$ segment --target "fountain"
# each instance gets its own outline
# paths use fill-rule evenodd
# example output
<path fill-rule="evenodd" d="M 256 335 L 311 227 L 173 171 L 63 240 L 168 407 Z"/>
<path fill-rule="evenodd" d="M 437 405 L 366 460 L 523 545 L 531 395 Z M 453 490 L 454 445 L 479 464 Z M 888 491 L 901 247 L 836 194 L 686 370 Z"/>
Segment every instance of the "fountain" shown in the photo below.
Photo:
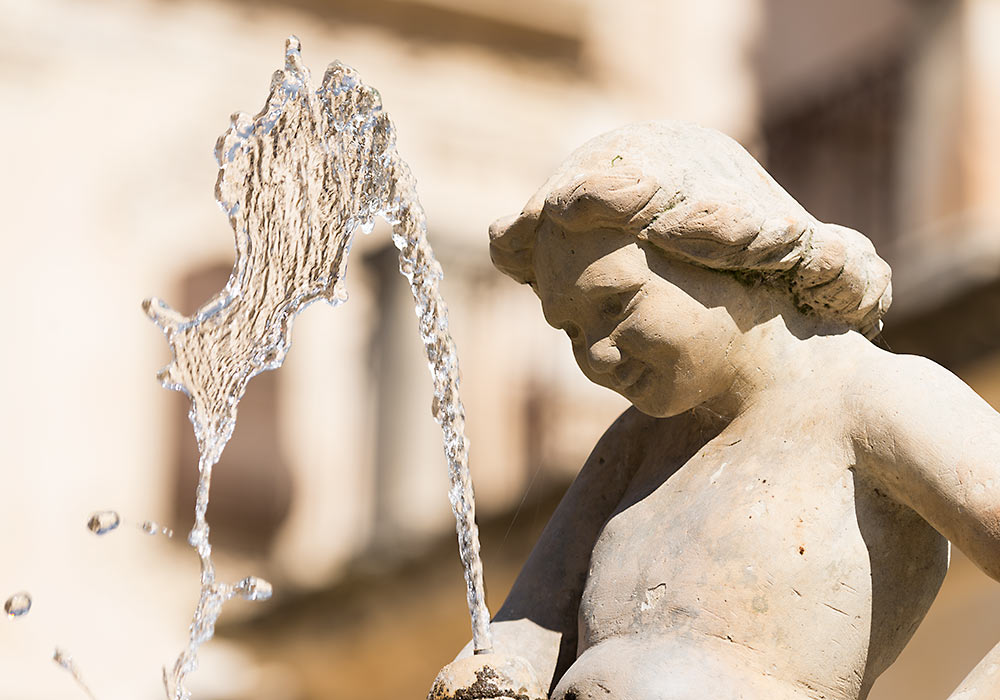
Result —
<path fill-rule="evenodd" d="M 224 604 L 235 596 L 257 601 L 270 598 L 271 584 L 251 576 L 234 585 L 217 579 L 206 517 L 212 472 L 234 430 L 238 404 L 254 375 L 280 367 L 290 347 L 293 318 L 311 303 L 321 299 L 335 306 L 347 301 L 346 272 L 352 240 L 357 231 L 370 232 L 378 215 L 392 225 L 392 239 L 399 252 L 399 269 L 411 286 L 420 332 L 434 384 L 432 413 L 441 427 L 451 484 L 448 496 L 453 508 L 467 586 L 475 653 L 489 653 L 492 646 L 480 558 L 463 407 L 459 394 L 458 358 L 448 328 L 448 311 L 438 289 L 442 271 L 427 240 L 425 220 L 410 170 L 396 151 L 394 129 L 376 91 L 364 84 L 354 70 L 338 62 L 331 64 L 314 92 L 295 36 L 286 42 L 284 70 L 275 72 L 265 106 L 254 118 L 238 112 L 215 146 L 220 169 L 215 193 L 236 234 L 236 261 L 226 287 L 188 318 L 155 297 L 143 303 L 147 314 L 164 332 L 174 358 L 157 376 L 165 387 L 186 393 L 191 401 L 190 416 L 200 455 L 194 526 L 187 539 L 201 561 L 201 593 L 191 622 L 189 642 L 170 670 L 164 668 L 164 683 L 172 700 L 190 698 L 184 678 L 196 669 L 198 648 L 211 637 Z"/>
<path fill-rule="evenodd" d="M 473 645 L 436 683 L 435 698 L 473 698 L 505 691 L 480 653 L 497 644 L 489 664 L 542 680 L 551 698 L 701 696 L 862 698 L 920 620 L 947 565 L 947 544 L 934 528 L 962 544 L 985 570 L 1000 576 L 996 528 L 998 417 L 954 378 L 929 363 L 892 356 L 867 343 L 888 303 L 888 273 L 858 233 L 817 221 L 788 198 L 742 150 L 715 134 L 671 124 L 634 126 L 589 143 L 517 216 L 493 228 L 494 260 L 509 276 L 531 285 L 552 320 L 568 332 L 587 375 L 626 395 L 634 405 L 598 445 L 491 628 L 483 599 L 454 354 L 437 288 L 441 272 L 429 250 L 411 176 L 395 151 L 391 127 L 375 96 L 349 69 L 334 63 L 314 93 L 293 39 L 264 110 L 257 117 L 237 116 L 217 147 L 221 170 L 217 195 L 236 231 L 237 261 L 227 288 L 189 318 L 152 299 L 145 307 L 170 341 L 175 358 L 160 376 L 166 386 L 187 392 L 201 455 L 196 524 L 189 539 L 201 561 L 201 592 L 187 647 L 164 677 L 172 698 L 188 697 L 185 682 L 225 603 L 234 597 L 266 601 L 273 587 L 253 575 L 231 583 L 216 577 L 206 515 L 212 470 L 233 430 L 238 402 L 253 375 L 282 364 L 295 315 L 318 298 L 342 304 L 351 238 L 381 215 L 392 223 L 402 271 L 412 286 L 435 385 L 434 413 L 443 426 L 473 617 Z M 954 697 L 997 698 L 999 647 Z M 4 603 L 12 625 L 23 625 L 32 597 L 21 592 Z M 101 511 L 87 525 L 98 536 L 126 522 L 114 511 Z M 52 658 L 87 691 L 73 657 L 60 646 Z M 521 652 L 529 663 L 496 661 Z M 150 520 L 140 527 L 151 534 L 164 530 Z"/>

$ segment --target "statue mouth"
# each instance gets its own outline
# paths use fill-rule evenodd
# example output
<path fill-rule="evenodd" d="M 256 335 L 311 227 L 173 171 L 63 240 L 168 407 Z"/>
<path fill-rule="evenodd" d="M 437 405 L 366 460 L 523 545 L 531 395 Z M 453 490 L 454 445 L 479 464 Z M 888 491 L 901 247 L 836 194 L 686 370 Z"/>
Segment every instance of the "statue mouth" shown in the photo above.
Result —
<path fill-rule="evenodd" d="M 645 380 L 649 374 L 649 368 L 641 365 L 636 365 L 632 371 L 627 373 L 627 376 L 619 380 L 619 391 L 624 394 L 640 390 L 645 384 Z"/>

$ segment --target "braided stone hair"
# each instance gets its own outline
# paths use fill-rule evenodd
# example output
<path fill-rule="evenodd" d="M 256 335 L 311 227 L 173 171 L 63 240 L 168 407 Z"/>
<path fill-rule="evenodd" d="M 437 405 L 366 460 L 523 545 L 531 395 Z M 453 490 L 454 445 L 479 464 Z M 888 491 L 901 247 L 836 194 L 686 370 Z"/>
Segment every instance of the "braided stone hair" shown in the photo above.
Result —
<path fill-rule="evenodd" d="M 620 230 L 647 241 L 671 257 L 707 268 L 738 273 L 741 279 L 762 282 L 789 294 L 800 311 L 851 326 L 871 339 L 881 330 L 881 318 L 891 303 L 890 269 L 864 235 L 848 227 L 818 222 L 771 178 L 752 156 L 735 141 L 717 131 L 679 122 L 659 121 L 631 125 L 594 138 L 577 150 L 530 200 L 520 215 L 496 221 L 490 228 L 491 258 L 498 269 L 521 283 L 534 283 L 534 250 L 539 224 L 546 219 L 570 233 L 605 228 Z"/>

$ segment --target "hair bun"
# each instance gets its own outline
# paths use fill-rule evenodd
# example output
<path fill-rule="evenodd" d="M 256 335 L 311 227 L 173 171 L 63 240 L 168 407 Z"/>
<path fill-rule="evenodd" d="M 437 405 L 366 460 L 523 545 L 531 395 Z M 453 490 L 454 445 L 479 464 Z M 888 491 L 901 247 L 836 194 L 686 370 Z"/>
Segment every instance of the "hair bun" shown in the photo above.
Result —
<path fill-rule="evenodd" d="M 834 224 L 817 223 L 809 236 L 805 238 L 799 265 L 795 268 L 790 287 L 799 304 L 822 316 L 834 316 L 848 322 L 869 338 L 881 331 L 881 318 L 891 303 L 891 271 L 889 265 L 879 257 L 869 239 L 854 229 Z"/>

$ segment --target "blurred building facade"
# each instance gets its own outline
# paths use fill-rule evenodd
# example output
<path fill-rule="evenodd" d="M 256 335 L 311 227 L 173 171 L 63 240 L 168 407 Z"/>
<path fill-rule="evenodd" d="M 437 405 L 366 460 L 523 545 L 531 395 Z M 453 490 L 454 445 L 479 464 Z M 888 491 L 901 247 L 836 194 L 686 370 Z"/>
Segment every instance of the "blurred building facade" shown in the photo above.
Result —
<path fill-rule="evenodd" d="M 90 511 L 113 506 L 134 522 L 154 517 L 183 533 L 190 523 L 196 457 L 184 399 L 160 389 L 152 376 L 168 359 L 160 333 L 138 312 L 138 301 L 154 293 L 188 313 L 223 286 L 232 263 L 232 233 L 211 199 L 216 170 L 210 151 L 232 110 L 258 111 L 287 34 L 297 34 L 315 76 L 335 57 L 352 64 L 380 93 L 397 126 L 399 149 L 419 180 L 460 354 L 479 512 L 486 522 L 515 522 L 526 502 L 548 507 L 625 402 L 579 375 L 562 335 L 546 326 L 532 294 L 491 269 L 485 240 L 490 221 L 518 210 L 567 153 L 591 136 L 633 120 L 685 118 L 726 131 L 744 143 L 815 216 L 863 230 L 894 267 L 895 301 L 883 343 L 940 360 L 1000 408 L 1000 137 L 992 126 L 1000 122 L 1000 4 L 995 0 L 745 0 L 619 0 L 324 0 L 191 2 L 182 0 L 0 1 L 0 79 L 10 104 L 0 119 L 9 138 L 3 179 L 9 337 L 0 365 L 4 386 L 2 469 L 10 500 L 0 512 L 5 553 L 0 592 L 29 589 L 37 609 L 0 633 L 0 698 L 52 698 L 73 690 L 48 660 L 53 643 L 75 650 L 101 700 L 158 696 L 157 668 L 179 650 L 196 588 L 195 558 L 182 544 L 123 531 L 99 541 L 82 527 Z M 283 369 L 255 378 L 241 406 L 236 433 L 216 472 L 210 518 L 224 576 L 263 575 L 276 584 L 274 611 L 339 620 L 285 646 L 327 671 L 326 675 L 263 643 L 252 623 L 208 649 L 199 692 L 206 698 L 354 698 L 349 667 L 369 669 L 386 649 L 409 649 L 415 665 L 366 693 L 371 699 L 423 692 L 438 666 L 462 645 L 462 594 L 452 598 L 458 633 L 431 649 L 426 619 L 415 616 L 442 588 L 430 574 L 397 581 L 415 560 L 434 561 L 454 533 L 439 433 L 430 416 L 430 386 L 409 296 L 384 227 L 355 242 L 346 306 L 308 309 L 296 322 L 293 348 Z M 1000 589 L 958 556 L 944 594 L 901 661 L 875 688 L 873 699 L 943 697 L 1000 636 Z M 380 613 L 336 616 L 323 595 L 359 577 L 376 593 Z M 501 545 L 518 552 L 535 530 L 501 526 Z M 243 629 L 273 660 L 256 666 L 236 640 Z M 511 572 L 490 572 L 492 606 L 498 605 Z M 262 607 L 234 609 L 236 618 L 270 614 Z M 457 559 L 446 546 L 456 589 L 461 590 Z M 339 679 L 320 659 L 339 654 Z"/>

